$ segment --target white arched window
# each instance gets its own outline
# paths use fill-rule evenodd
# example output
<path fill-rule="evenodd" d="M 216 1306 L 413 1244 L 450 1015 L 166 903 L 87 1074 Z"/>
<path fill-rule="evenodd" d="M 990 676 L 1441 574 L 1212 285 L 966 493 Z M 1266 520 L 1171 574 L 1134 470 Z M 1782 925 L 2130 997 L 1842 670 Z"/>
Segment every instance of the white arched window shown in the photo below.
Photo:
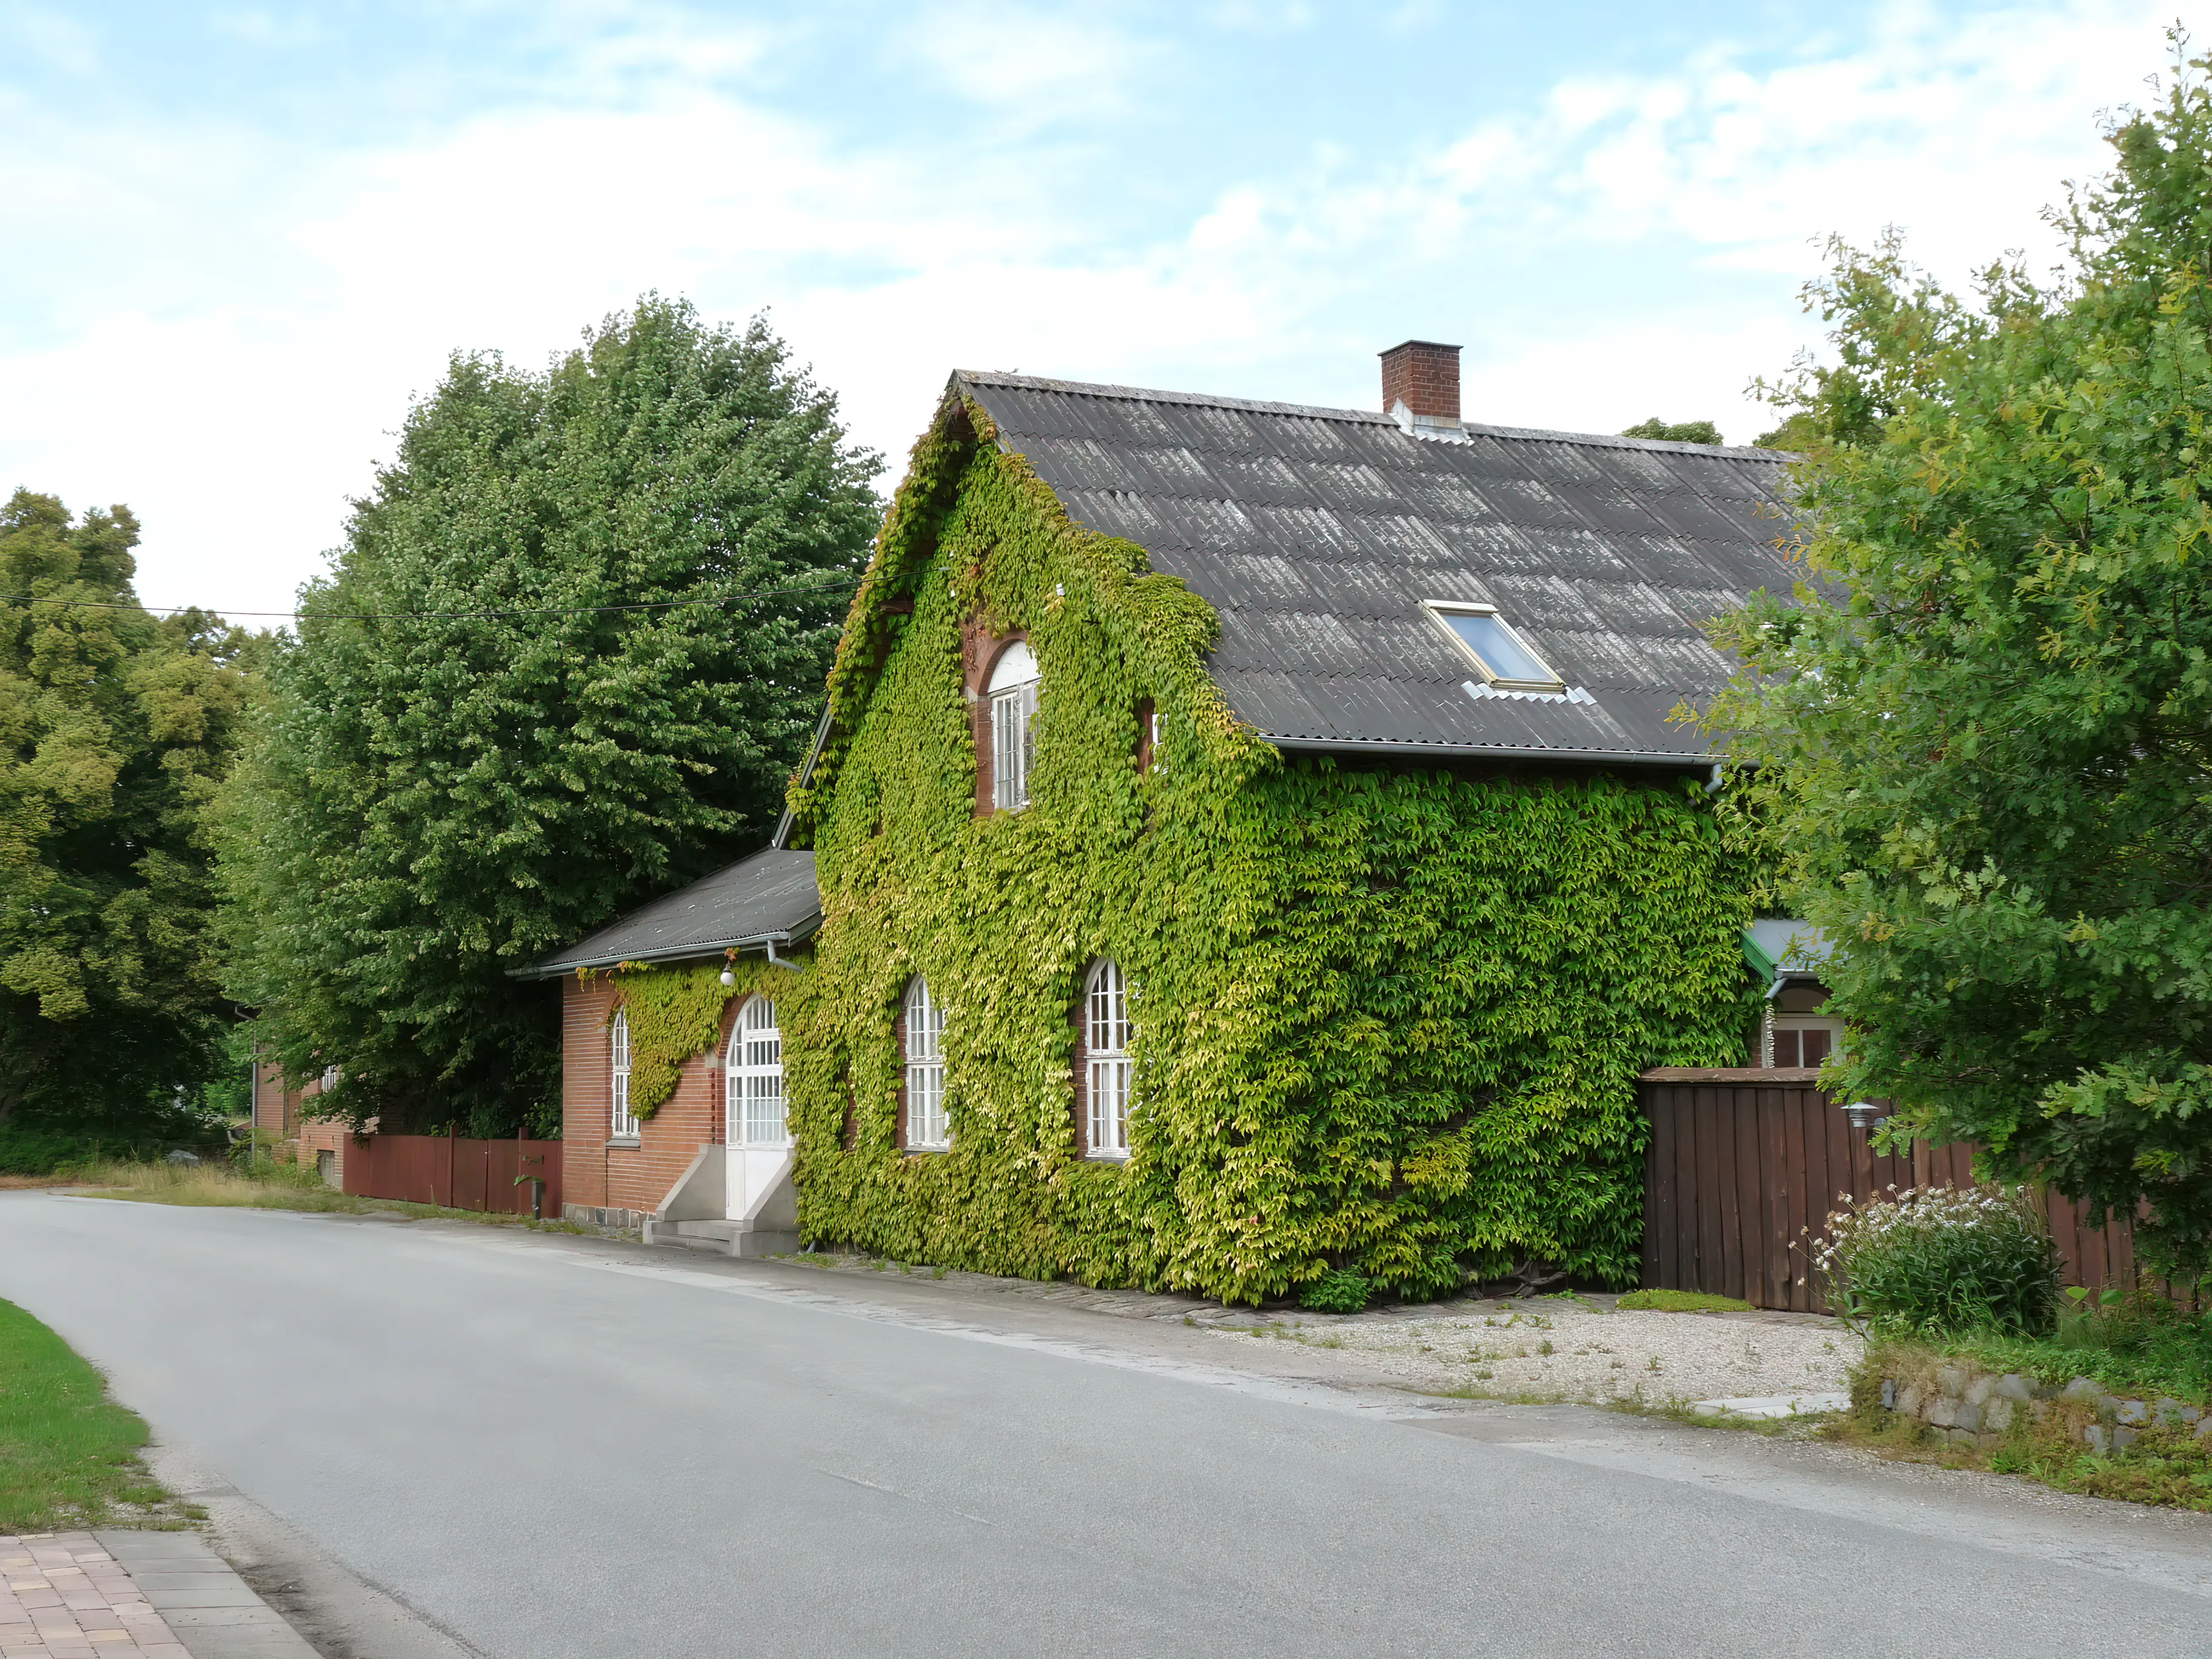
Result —
<path fill-rule="evenodd" d="M 944 1018 L 942 1008 L 935 1003 L 923 978 L 915 976 L 908 989 L 905 1004 L 907 1117 L 907 1146 L 917 1150 L 948 1150 L 950 1143 L 949 1121 L 945 1103 L 942 1041 Z"/>
<path fill-rule="evenodd" d="M 988 684 L 994 807 L 1000 811 L 1018 810 L 1030 804 L 1029 781 L 1034 757 L 1034 720 L 1038 704 L 1041 673 L 1026 641 L 1017 641 L 1005 647 L 994 665 Z"/>
<path fill-rule="evenodd" d="M 639 1139 L 639 1122 L 630 1111 L 631 1044 L 626 1012 L 617 1010 L 610 1024 L 611 1108 L 611 1138 L 617 1140 Z"/>
<path fill-rule="evenodd" d="M 742 1008 L 727 1049 L 726 1120 L 730 1141 L 744 1146 L 780 1146 L 788 1144 L 779 1024 L 775 1002 L 768 997 L 755 995 Z"/>
<path fill-rule="evenodd" d="M 1128 1153 L 1128 1121 L 1133 1076 L 1126 979 L 1120 967 L 1111 960 L 1102 960 L 1094 967 L 1086 986 L 1085 1023 L 1085 1037 L 1088 1152 L 1095 1158 L 1124 1158 Z"/>

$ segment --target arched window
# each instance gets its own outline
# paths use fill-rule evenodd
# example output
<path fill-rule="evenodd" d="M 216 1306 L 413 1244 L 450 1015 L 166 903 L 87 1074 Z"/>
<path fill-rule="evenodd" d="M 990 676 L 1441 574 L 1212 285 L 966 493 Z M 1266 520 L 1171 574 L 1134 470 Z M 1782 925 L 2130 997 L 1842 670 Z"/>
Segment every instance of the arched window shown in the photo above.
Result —
<path fill-rule="evenodd" d="M 949 1122 L 944 1098 L 944 1069 L 941 1044 L 944 1020 L 943 1009 L 934 1002 L 924 979 L 918 975 L 910 983 L 905 1003 L 907 1120 L 907 1146 L 910 1150 L 949 1150 Z"/>
<path fill-rule="evenodd" d="M 742 1007 L 727 1049 L 726 1117 L 732 1142 L 741 1146 L 772 1147 L 788 1144 L 779 1024 L 775 1003 L 769 998 L 755 994 Z"/>
<path fill-rule="evenodd" d="M 639 1123 L 629 1109 L 629 1092 L 631 1062 L 630 1035 L 625 1011 L 617 1010 L 610 1024 L 611 1107 L 611 1139 L 634 1140 L 639 1138 Z"/>
<path fill-rule="evenodd" d="M 1018 641 L 1007 646 L 995 662 L 988 684 L 994 808 L 1000 811 L 1018 810 L 1030 804 L 1029 780 L 1034 757 L 1034 720 L 1038 704 L 1041 673 L 1026 641 Z"/>
<path fill-rule="evenodd" d="M 1133 1076 L 1126 979 L 1117 963 L 1102 959 L 1090 974 L 1085 993 L 1085 1030 L 1086 1055 L 1087 1150 L 1097 1158 L 1125 1158 L 1128 1152 L 1128 1121 Z"/>

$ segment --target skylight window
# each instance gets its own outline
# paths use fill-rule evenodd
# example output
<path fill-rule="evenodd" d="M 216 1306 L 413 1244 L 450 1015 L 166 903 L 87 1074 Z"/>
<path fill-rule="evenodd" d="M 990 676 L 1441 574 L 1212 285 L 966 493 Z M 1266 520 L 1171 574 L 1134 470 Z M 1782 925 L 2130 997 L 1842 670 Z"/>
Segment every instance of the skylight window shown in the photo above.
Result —
<path fill-rule="evenodd" d="M 1454 638 L 1492 684 L 1503 689 L 1558 692 L 1564 689 L 1564 681 L 1498 614 L 1495 607 L 1486 604 L 1442 600 L 1424 601 L 1425 609 Z"/>

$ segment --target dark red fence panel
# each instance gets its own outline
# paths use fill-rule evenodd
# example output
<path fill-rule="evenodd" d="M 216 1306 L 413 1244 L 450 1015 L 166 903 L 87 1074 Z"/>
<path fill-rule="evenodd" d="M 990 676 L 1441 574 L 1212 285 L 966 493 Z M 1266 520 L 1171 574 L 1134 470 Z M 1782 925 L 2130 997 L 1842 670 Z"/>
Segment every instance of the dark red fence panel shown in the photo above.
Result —
<path fill-rule="evenodd" d="M 555 1218 L 562 1213 L 562 1142 L 544 1140 L 483 1140 L 455 1137 L 375 1134 L 354 1138 L 343 1161 L 343 1189 L 348 1194 L 402 1200 L 481 1212 L 528 1215 L 534 1212 Z"/>
<path fill-rule="evenodd" d="M 1908 1157 L 1875 1154 L 1870 1131 L 1853 1128 L 1838 1104 L 1817 1088 L 1817 1071 L 1661 1068 L 1643 1074 L 1639 1101 L 1651 1128 L 1647 1156 L 1642 1283 L 1646 1285 L 1737 1297 L 1757 1306 L 1827 1311 L 1809 1251 L 1831 1211 L 1892 1188 L 1972 1184 L 1972 1146 L 1915 1142 Z M 2063 1261 L 2064 1282 L 2094 1289 L 2136 1285 L 2131 1225 L 2122 1217 L 2090 1228 L 2081 1207 L 2051 1192 L 2047 1199 L 2050 1224 Z"/>

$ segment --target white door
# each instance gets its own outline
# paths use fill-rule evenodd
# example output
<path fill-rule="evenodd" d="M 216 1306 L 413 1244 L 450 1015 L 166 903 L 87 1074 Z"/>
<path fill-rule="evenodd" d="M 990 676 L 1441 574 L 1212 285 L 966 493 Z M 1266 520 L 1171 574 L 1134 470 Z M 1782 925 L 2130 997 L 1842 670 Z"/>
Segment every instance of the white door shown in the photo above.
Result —
<path fill-rule="evenodd" d="M 781 1039 L 776 1006 L 773 999 L 755 994 L 742 1007 L 726 1054 L 726 1127 L 729 1218 L 745 1219 L 787 1175 L 793 1157 L 786 1113 Z"/>

